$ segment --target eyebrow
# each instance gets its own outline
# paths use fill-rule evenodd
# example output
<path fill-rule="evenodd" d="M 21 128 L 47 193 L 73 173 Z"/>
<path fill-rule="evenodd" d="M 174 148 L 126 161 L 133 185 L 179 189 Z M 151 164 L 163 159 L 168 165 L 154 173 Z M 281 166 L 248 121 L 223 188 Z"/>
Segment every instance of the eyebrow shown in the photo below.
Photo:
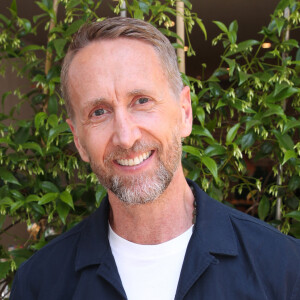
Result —
<path fill-rule="evenodd" d="M 100 104 L 106 104 L 104 103 L 110 104 L 108 98 L 102 97 L 98 97 L 100 98 L 93 99 L 89 101 L 84 105 L 84 109 L 90 109 Z M 150 95 L 151 93 L 151 91 L 150 90 L 142 89 L 135 89 L 131 91 L 129 91 L 126 95 L 126 97 L 130 97 L 138 95 Z"/>
<path fill-rule="evenodd" d="M 86 110 L 86 109 L 90 109 L 102 103 L 108 102 L 107 101 L 107 99 L 103 97 L 99 97 L 101 98 L 92 99 L 94 100 L 89 101 L 85 104 L 84 105 L 83 109 Z"/>
<path fill-rule="evenodd" d="M 127 93 L 128 98 L 130 96 L 134 96 L 142 94 L 147 94 L 145 95 L 151 94 L 151 91 L 144 89 L 135 89 Z"/>

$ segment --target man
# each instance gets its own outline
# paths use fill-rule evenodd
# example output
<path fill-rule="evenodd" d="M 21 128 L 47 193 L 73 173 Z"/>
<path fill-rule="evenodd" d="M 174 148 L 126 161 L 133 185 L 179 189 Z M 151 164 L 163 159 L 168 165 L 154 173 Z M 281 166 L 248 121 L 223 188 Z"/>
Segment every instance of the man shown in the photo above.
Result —
<path fill-rule="evenodd" d="M 84 26 L 75 36 L 64 62 L 62 73 L 62 88 L 70 118 L 68 122 L 73 133 L 76 146 L 82 159 L 89 163 L 102 184 L 106 187 L 108 195 L 96 212 L 67 233 L 62 235 L 38 252 L 18 269 L 12 290 L 11 299 L 39 300 L 54 299 L 140 299 L 279 299 L 300 299 L 300 246 L 299 241 L 283 235 L 266 224 L 212 200 L 194 183 L 185 179 L 181 163 L 181 139 L 191 134 L 192 116 L 189 88 L 183 87 L 177 67 L 176 55 L 169 41 L 157 30 L 148 23 L 138 20 L 122 18 L 115 18 Z"/>

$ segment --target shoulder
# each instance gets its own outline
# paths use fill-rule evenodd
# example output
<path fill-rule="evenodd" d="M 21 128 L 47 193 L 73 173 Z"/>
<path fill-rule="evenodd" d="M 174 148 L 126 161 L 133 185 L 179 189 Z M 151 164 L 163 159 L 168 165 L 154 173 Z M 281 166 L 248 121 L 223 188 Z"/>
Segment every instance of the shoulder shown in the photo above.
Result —
<path fill-rule="evenodd" d="M 25 262 L 21 265 L 18 271 L 21 272 L 28 271 L 32 272 L 34 268 L 38 268 L 40 271 L 44 265 L 47 265 L 47 268 L 55 267 L 63 262 L 66 263 L 66 258 L 75 255 L 76 248 L 76 244 L 77 244 L 82 231 L 84 231 L 85 225 L 88 220 L 83 220 L 78 224 L 68 231 L 62 234 L 51 241 L 45 246 L 39 250 L 33 255 Z"/>
<path fill-rule="evenodd" d="M 278 229 L 263 221 L 227 206 L 220 204 L 224 206 L 224 208 L 230 217 L 232 225 L 238 239 L 241 239 L 243 235 L 247 241 L 253 245 L 255 245 L 267 247 L 269 243 L 272 247 L 275 243 L 278 248 L 283 248 L 288 247 L 295 250 L 295 254 L 300 258 L 300 240 L 284 234 L 278 230 Z"/>
<path fill-rule="evenodd" d="M 47 290 L 51 287 L 53 290 L 58 289 L 62 282 L 67 282 L 68 286 L 72 286 L 75 281 L 74 263 L 78 241 L 81 233 L 85 226 L 87 220 L 84 220 L 69 231 L 61 235 L 50 242 L 48 244 L 38 251 L 19 267 L 13 282 L 10 299 L 24 299 L 28 300 L 39 299 L 48 299 L 41 296 L 41 290 L 45 293 L 51 293 Z M 62 281 L 57 280 L 61 275 L 62 271 L 66 276 L 66 280 Z"/>
<path fill-rule="evenodd" d="M 199 212 L 206 222 L 213 223 L 210 227 L 216 226 L 217 227 L 223 225 L 232 227 L 233 230 L 238 241 L 242 242 L 251 243 L 252 246 L 256 245 L 261 246 L 263 241 L 264 246 L 277 244 L 280 243 L 279 248 L 288 245 L 295 248 L 300 260 L 300 240 L 284 234 L 279 231 L 278 229 L 263 221 L 224 204 L 210 197 L 193 182 L 192 182 L 196 198 L 200 205 L 200 209 L 203 209 L 204 213 Z M 230 222 L 222 222 L 222 220 L 230 220 Z M 209 216 L 209 220 L 207 220 L 207 216 Z"/>
<path fill-rule="evenodd" d="M 229 275 L 231 273 L 238 274 L 239 280 L 251 280 L 260 284 L 266 294 L 271 295 L 269 299 L 299 299 L 300 291 L 300 240 L 294 238 L 283 234 L 278 230 L 270 225 L 262 221 L 223 204 L 211 198 L 197 186 L 195 187 L 195 196 L 197 200 L 197 223 L 196 221 L 198 239 L 206 249 L 218 259 L 219 263 L 219 270 Z"/>

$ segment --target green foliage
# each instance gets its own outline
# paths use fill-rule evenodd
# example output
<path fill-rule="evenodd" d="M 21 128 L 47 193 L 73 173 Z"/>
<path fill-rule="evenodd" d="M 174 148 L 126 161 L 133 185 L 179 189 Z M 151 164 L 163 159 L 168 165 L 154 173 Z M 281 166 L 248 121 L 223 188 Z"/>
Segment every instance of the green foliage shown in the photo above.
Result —
<path fill-rule="evenodd" d="M 238 41 L 238 24 L 235 20 L 228 26 L 218 21 L 214 22 L 221 32 L 213 41 L 213 46 L 221 42 L 225 50 L 220 59 L 220 64 L 210 77 L 198 80 L 183 74 L 183 81 L 190 86 L 194 117 L 193 134 L 183 142 L 183 164 L 187 177 L 197 181 L 213 198 L 224 202 L 235 197 L 237 192 L 242 192 L 251 204 L 249 212 L 272 224 L 281 225 L 282 231 L 300 238 L 299 196 L 300 182 L 300 125 L 299 116 L 300 110 L 299 75 L 300 55 L 298 41 L 284 38 L 286 31 L 299 32 L 299 2 L 292 0 L 281 0 L 277 7 L 268 26 L 262 28 L 259 40 Z M 61 64 L 72 36 L 84 22 L 104 19 L 97 15 L 102 1 L 86 0 L 60 0 L 59 4 L 64 16 L 58 20 L 53 0 L 40 0 L 35 2 L 41 12 L 30 20 L 18 17 L 17 1 L 11 0 L 10 18 L 0 14 L 0 61 L 2 74 L 8 65 L 12 65 L 19 76 L 28 77 L 30 85 L 24 94 L 18 88 L 13 91 L 4 91 L 1 96 L 0 131 L 0 236 L 8 231 L 3 226 L 6 216 L 10 216 L 14 223 L 26 223 L 31 234 L 27 241 L 10 250 L 0 247 L 0 282 L 10 286 L 15 271 L 20 264 L 54 237 L 72 227 L 99 206 L 106 190 L 99 184 L 87 165 L 83 163 L 72 145 L 73 137 L 65 120 L 67 116 L 59 90 Z M 179 38 L 172 27 L 176 14 L 176 1 L 133 0 L 126 1 L 128 16 L 149 21 L 170 38 L 175 48 L 182 48 L 184 44 L 175 42 Z M 188 37 L 194 25 L 198 25 L 206 38 L 206 30 L 201 20 L 191 10 L 191 3 L 186 0 L 184 16 L 189 55 L 195 54 Z M 36 34 L 37 30 L 44 30 L 48 45 L 26 44 L 25 39 Z M 267 165 L 268 175 L 255 177 L 249 171 L 249 163 L 258 165 L 262 162 Z M 24 105 L 32 108 L 33 118 L 21 119 L 19 113 Z M 17 103 L 9 112 L 5 111 L 7 98 L 13 95 L 19 99 Z M 282 201 L 281 211 L 282 219 L 275 221 L 275 208 L 279 197 Z M 111 6 L 115 14 L 120 14 L 122 0 Z M 286 7 L 290 7 L 290 16 L 285 18 L 283 12 Z M 273 43 L 270 49 L 262 48 L 265 42 Z"/>
<path fill-rule="evenodd" d="M 199 82 L 185 78 L 192 88 L 192 98 L 194 110 L 195 127 L 190 138 L 186 140 L 184 164 L 187 170 L 188 177 L 198 181 L 204 190 L 219 200 L 234 199 L 240 192 L 250 204 L 248 211 L 262 219 L 281 227 L 282 231 L 300 238 L 299 221 L 300 201 L 300 124 L 299 120 L 300 108 L 300 94 L 299 63 L 300 53 L 298 41 L 294 39 L 286 39 L 286 32 L 289 31 L 291 36 L 299 36 L 299 1 L 281 0 L 278 5 L 269 24 L 260 31 L 261 40 L 249 40 L 238 42 L 238 25 L 235 20 L 228 26 L 218 21 L 214 22 L 221 32 L 212 42 L 214 46 L 220 42 L 224 49 L 219 66 L 210 77 Z M 250 169 L 251 164 L 255 166 L 264 166 L 267 173 L 254 177 Z M 279 200 L 283 203 L 277 208 L 282 216 L 281 220 L 275 220 L 275 208 Z M 289 8 L 291 14 L 287 17 L 284 16 L 284 8 Z M 271 43 L 271 48 L 264 49 L 265 42 Z M 209 165 L 205 161 L 208 157 L 212 160 Z M 203 134 L 204 129 L 209 133 Z"/>
<path fill-rule="evenodd" d="M 19 87 L 12 91 L 4 91 L 1 101 L 0 128 L 0 239 L 9 229 L 3 227 L 6 216 L 10 217 L 14 225 L 20 223 L 26 223 L 31 237 L 26 241 L 20 240 L 14 249 L 0 248 L 0 295 L 6 286 L 10 286 L 13 278 L 13 274 L 20 264 L 54 237 L 75 225 L 99 206 L 106 193 L 105 189 L 97 183 L 96 177 L 85 163 L 83 163 L 72 145 L 73 137 L 65 120 L 67 116 L 63 105 L 64 101 L 60 95 L 60 74 L 61 64 L 72 36 L 84 22 L 104 19 L 97 15 L 102 1 L 86 0 L 40 0 L 35 2 L 40 10 L 40 14 L 32 16 L 30 20 L 18 16 L 17 0 L 12 0 L 9 8 L 10 18 L 0 14 L 0 51 L 1 73 L 5 75 L 5 69 L 10 66 L 21 77 L 26 77 L 30 82 L 24 94 Z M 133 17 L 147 20 L 172 39 L 179 38 L 175 32 L 172 21 L 176 16 L 176 1 L 138 1 L 127 1 L 128 13 Z M 191 32 L 193 25 L 198 24 L 206 36 L 205 28 L 196 14 L 191 12 L 191 3 L 185 0 L 186 7 L 184 17 L 187 34 Z M 47 45 L 29 44 L 25 42 L 42 30 L 47 38 Z M 23 119 L 21 112 L 24 106 L 31 107 L 33 114 L 31 118 Z M 17 104 L 7 112 L 7 101 L 13 94 L 17 100 Z M 119 13 L 122 0 L 111 7 L 115 14 Z M 206 164 L 216 173 L 217 169 L 208 157 Z M 64 14 L 57 19 L 56 1 Z M 185 45 L 173 43 L 175 47 L 182 47 Z M 189 55 L 194 53 L 190 44 Z"/>

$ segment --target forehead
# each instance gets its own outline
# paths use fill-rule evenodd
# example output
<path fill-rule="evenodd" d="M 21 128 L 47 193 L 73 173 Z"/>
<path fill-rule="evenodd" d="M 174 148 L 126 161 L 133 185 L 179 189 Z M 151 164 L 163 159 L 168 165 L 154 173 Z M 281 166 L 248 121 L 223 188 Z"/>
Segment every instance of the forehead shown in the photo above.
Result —
<path fill-rule="evenodd" d="M 102 95 L 90 95 L 98 93 L 101 87 L 102 92 L 112 91 L 131 90 L 145 88 L 146 85 L 148 89 L 155 89 L 161 87 L 165 84 L 168 84 L 157 53 L 151 45 L 143 41 L 125 38 L 119 38 L 111 40 L 94 41 L 82 49 L 76 54 L 71 63 L 69 71 L 69 88 L 72 99 L 72 94 L 79 93 L 79 90 L 85 90 L 85 94 L 90 96 L 97 97 Z"/>
<path fill-rule="evenodd" d="M 152 66 L 157 67 L 161 67 L 159 71 L 164 72 L 158 55 L 153 46 L 141 40 L 125 38 L 117 38 L 115 39 L 106 39 L 99 41 L 93 41 L 79 51 L 78 52 L 73 59 L 70 66 L 70 74 L 73 75 L 72 70 L 77 67 L 84 68 L 89 68 L 93 69 L 99 67 L 103 70 L 104 68 L 111 69 L 118 67 L 121 71 L 123 66 L 128 67 L 128 64 L 138 67 L 148 67 Z"/>

